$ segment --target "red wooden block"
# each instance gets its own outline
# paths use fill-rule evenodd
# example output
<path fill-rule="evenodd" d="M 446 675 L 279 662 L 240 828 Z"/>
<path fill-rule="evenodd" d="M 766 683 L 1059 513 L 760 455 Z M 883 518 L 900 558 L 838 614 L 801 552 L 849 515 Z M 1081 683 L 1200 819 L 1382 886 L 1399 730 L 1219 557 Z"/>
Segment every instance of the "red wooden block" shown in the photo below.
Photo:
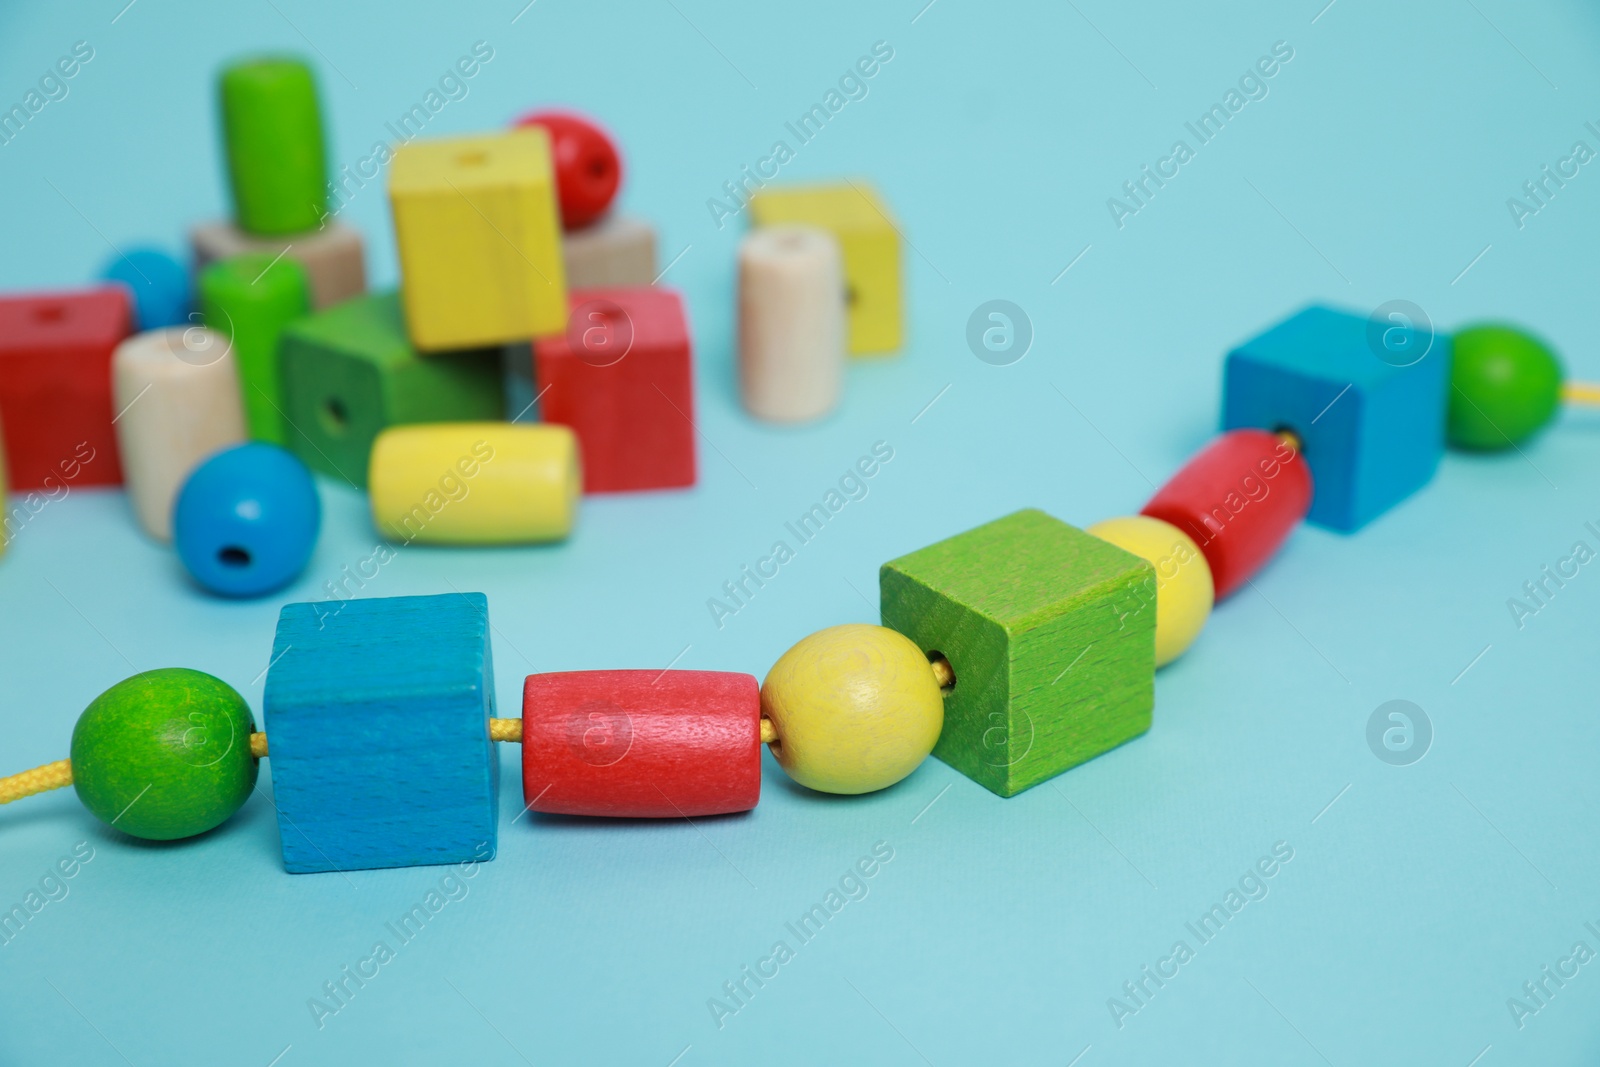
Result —
<path fill-rule="evenodd" d="M 120 484 L 122 476 L 113 426 L 111 362 L 114 349 L 132 330 L 132 314 L 127 290 L 119 285 L 82 290 L 0 297 L 0 413 L 11 488 L 25 490 L 48 488 L 67 480 L 76 485 Z"/>
<path fill-rule="evenodd" d="M 523 787 L 526 807 L 538 812 L 574 815 L 643 818 L 691 817 L 746 811 L 757 805 L 760 789 L 760 705 L 758 680 L 747 674 L 701 671 L 607 670 L 531 675 L 525 681 L 523 709 Z"/>
<path fill-rule="evenodd" d="M 688 486 L 694 484 L 696 471 L 693 414 L 691 344 L 682 302 L 675 291 L 646 286 L 581 290 L 571 293 L 569 323 L 563 334 L 538 340 L 534 346 L 534 369 L 542 421 L 568 425 L 580 440 L 585 492 L 611 492 Z"/>
<path fill-rule="evenodd" d="M 1294 443 L 1263 430 L 1241 429 L 1223 434 L 1194 457 L 1165 484 L 1142 509 L 1142 514 L 1174 524 L 1197 542 L 1211 568 L 1216 598 L 1220 600 L 1246 581 L 1271 557 L 1297 523 L 1307 515 L 1313 493 L 1309 467 Z"/>

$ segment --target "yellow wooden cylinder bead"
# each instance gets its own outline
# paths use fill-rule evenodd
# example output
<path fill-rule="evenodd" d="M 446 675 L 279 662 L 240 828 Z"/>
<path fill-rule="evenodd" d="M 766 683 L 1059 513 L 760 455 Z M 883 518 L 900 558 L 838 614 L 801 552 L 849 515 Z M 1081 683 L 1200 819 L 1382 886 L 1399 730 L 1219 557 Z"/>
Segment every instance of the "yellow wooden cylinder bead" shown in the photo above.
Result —
<path fill-rule="evenodd" d="M 371 451 L 368 485 L 374 524 L 383 536 L 398 543 L 499 544 L 554 541 L 566 538 L 574 525 L 581 488 L 579 451 L 575 435 L 566 426 L 486 422 L 417 424 L 392 427 L 379 434 Z"/>
<path fill-rule="evenodd" d="M 1213 606 L 1214 588 L 1210 567 L 1200 549 L 1188 535 L 1174 525 L 1148 516 L 1138 515 L 1108 519 L 1087 528 L 1087 532 L 1149 561 L 1155 569 L 1156 591 L 1156 611 L 1155 660 L 1158 667 L 1178 658 L 1199 635 Z"/>
<path fill-rule="evenodd" d="M 778 738 L 770 748 L 781 766 L 799 783 L 821 792 L 859 794 L 886 788 L 910 774 L 929 755 L 943 727 L 943 693 L 925 654 L 910 640 L 896 631 L 870 624 L 846 624 L 818 631 L 795 644 L 773 666 L 760 690 L 762 715 L 773 723 Z"/>

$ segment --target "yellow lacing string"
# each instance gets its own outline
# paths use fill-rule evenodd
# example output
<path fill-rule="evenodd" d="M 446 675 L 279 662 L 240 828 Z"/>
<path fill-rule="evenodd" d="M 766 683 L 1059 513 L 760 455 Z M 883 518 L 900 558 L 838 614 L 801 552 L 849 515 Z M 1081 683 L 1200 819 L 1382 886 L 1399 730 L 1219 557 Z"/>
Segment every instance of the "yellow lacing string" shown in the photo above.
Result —
<path fill-rule="evenodd" d="M 1563 399 L 1569 402 L 1583 404 L 1600 404 L 1600 384 L 1595 384 L 1579 382 L 1565 382 L 1561 391 Z"/>

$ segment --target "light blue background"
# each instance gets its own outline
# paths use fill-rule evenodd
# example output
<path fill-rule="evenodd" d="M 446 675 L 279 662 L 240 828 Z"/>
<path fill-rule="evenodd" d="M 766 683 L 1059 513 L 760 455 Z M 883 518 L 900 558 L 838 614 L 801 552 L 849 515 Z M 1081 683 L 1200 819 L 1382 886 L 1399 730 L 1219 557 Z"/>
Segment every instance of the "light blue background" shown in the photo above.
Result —
<path fill-rule="evenodd" d="M 77 40 L 96 56 L 0 155 L 4 288 L 78 285 L 118 246 L 153 239 L 177 247 L 188 224 L 226 211 L 210 88 L 218 63 L 253 48 L 316 49 L 334 160 L 353 162 L 477 39 L 496 54 L 429 134 L 496 128 L 527 106 L 570 102 L 609 123 L 627 152 L 626 207 L 656 221 L 695 326 L 702 477 L 694 491 L 591 499 L 569 544 L 508 551 L 405 550 L 365 591 L 375 596 L 481 590 L 490 596 L 501 711 L 515 715 L 522 675 L 540 670 L 676 666 L 762 673 L 795 639 L 832 623 L 876 620 L 875 569 L 884 560 L 1027 505 L 1080 524 L 1131 512 L 1215 430 L 1222 353 L 1312 298 L 1367 310 L 1390 298 L 1415 300 L 1445 329 L 1484 315 L 1525 321 L 1553 341 L 1578 377 L 1596 377 L 1595 163 L 1518 231 L 1504 203 L 1600 119 L 1597 15 L 1581 1 L 1289 2 L 1000 5 L 954 0 L 752 6 L 714 0 L 587 4 L 516 0 L 361 5 L 98 0 L 0 13 L 0 101 L 8 105 Z M 1519 1031 L 1505 1001 L 1600 923 L 1594 672 L 1600 564 L 1590 564 L 1519 632 L 1505 603 L 1600 519 L 1600 416 L 1576 411 L 1518 456 L 1448 457 L 1428 489 L 1354 538 L 1301 529 L 1256 584 L 1218 609 L 1193 651 L 1158 676 L 1155 727 L 1144 739 L 1008 801 L 931 761 L 898 787 L 866 798 L 824 798 L 794 788 L 768 759 L 764 801 L 748 816 L 658 825 L 519 818 L 517 751 L 505 748 L 500 855 L 319 1032 L 306 1003 L 446 873 L 429 868 L 296 877 L 282 873 L 271 805 L 257 796 L 220 832 L 176 846 L 134 843 L 98 825 L 67 791 L 0 811 L 0 905 L 9 907 L 80 841 L 95 857 L 0 955 L 0 1063 L 596 1063 L 1080 1063 L 1580 1064 L 1600 1054 L 1600 963 L 1591 963 Z M 324 484 L 327 527 L 306 577 L 278 597 L 246 604 L 211 601 L 185 586 L 172 555 L 140 539 L 120 492 L 75 490 L 21 530 L 0 568 L 1 766 L 10 772 L 64 756 L 77 711 L 132 671 L 181 664 L 223 676 L 257 707 L 279 603 L 314 597 L 375 542 L 359 495 Z M 895 57 L 783 172 L 784 179 L 863 175 L 880 184 L 908 236 L 909 343 L 899 358 L 854 366 L 838 414 L 819 426 L 777 431 L 740 414 L 730 368 L 733 253 L 744 222 L 717 230 L 705 203 L 881 39 Z M 1117 230 L 1104 203 L 1280 39 L 1295 58 L 1145 209 Z M 717 630 L 705 603 L 879 439 L 895 458 L 745 609 Z M 1120 1031 L 1106 1004 L 1278 840 L 1295 858 Z M 705 1005 L 880 840 L 895 858 L 720 1031 Z M 1007 368 L 980 363 L 963 341 L 968 313 L 991 297 L 1017 301 L 1037 331 L 1031 353 Z M 1367 716 L 1397 696 L 1425 707 L 1437 736 L 1420 764 L 1392 768 L 1367 750 Z M 393 240 L 380 185 L 368 185 L 343 216 L 365 232 L 375 282 L 394 281 Z"/>

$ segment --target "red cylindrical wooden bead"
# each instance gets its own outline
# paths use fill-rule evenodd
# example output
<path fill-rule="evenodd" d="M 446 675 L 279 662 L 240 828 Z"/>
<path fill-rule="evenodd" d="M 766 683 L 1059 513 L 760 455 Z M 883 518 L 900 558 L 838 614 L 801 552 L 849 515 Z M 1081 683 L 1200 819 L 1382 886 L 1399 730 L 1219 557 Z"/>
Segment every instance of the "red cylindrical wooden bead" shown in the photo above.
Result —
<path fill-rule="evenodd" d="M 1308 465 L 1292 440 L 1263 430 L 1243 429 L 1224 433 L 1193 458 L 1160 489 L 1142 509 L 1142 514 L 1168 522 L 1189 534 L 1200 547 L 1211 568 L 1216 597 L 1220 600 L 1246 581 L 1271 557 L 1297 523 L 1306 516 L 1313 495 Z"/>
<path fill-rule="evenodd" d="M 760 704 L 758 680 L 747 674 L 703 671 L 610 670 L 543 674 L 526 677 L 523 707 L 523 787 L 526 807 L 537 812 L 574 815 L 644 818 L 692 817 L 746 811 L 757 805 L 760 789 Z"/>

